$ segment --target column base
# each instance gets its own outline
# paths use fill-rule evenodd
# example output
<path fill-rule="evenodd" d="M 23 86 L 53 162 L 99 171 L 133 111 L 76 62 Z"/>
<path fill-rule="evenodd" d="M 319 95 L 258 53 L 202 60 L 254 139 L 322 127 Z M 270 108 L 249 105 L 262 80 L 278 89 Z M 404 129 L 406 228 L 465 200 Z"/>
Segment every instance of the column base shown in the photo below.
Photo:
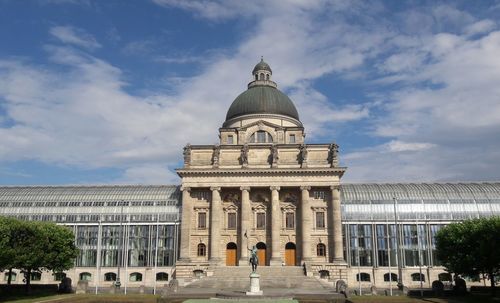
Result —
<path fill-rule="evenodd" d="M 347 265 L 347 262 L 342 258 L 334 258 L 332 262 L 333 264 L 340 265 Z"/>
<path fill-rule="evenodd" d="M 281 263 L 283 263 L 281 259 L 281 258 L 274 257 L 273 259 L 273 256 L 270 260 L 269 265 L 272 266 L 280 266 L 284 265 Z"/>

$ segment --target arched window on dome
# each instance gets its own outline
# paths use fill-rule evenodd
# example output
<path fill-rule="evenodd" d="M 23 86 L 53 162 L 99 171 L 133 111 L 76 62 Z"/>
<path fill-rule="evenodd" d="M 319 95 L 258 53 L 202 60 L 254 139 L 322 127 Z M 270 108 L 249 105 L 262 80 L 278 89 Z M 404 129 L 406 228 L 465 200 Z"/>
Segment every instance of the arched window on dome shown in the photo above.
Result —
<path fill-rule="evenodd" d="M 261 72 L 260 76 L 260 80 L 264 80 L 265 78 L 263 77 L 265 77 L 263 72 L 262 74 Z"/>
<path fill-rule="evenodd" d="M 251 135 L 249 139 L 249 143 L 271 143 L 273 142 L 273 138 L 272 137 L 268 132 L 264 131 L 257 131 Z"/>
<path fill-rule="evenodd" d="M 258 74 L 255 74 L 255 80 L 258 80 Z"/>
<path fill-rule="evenodd" d="M 268 73 L 266 76 L 266 80 L 270 80 L 270 75 Z"/>

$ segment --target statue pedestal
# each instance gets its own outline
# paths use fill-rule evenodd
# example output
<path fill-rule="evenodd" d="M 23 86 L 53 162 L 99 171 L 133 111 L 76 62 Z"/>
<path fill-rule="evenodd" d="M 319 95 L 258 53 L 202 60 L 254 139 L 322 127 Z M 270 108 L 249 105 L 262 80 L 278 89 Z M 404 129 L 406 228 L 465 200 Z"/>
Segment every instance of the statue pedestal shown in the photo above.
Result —
<path fill-rule="evenodd" d="M 259 296 L 264 294 L 263 293 L 261 289 L 260 291 L 260 280 L 259 282 L 260 277 L 261 276 L 254 272 L 253 271 L 250 275 L 250 291 L 246 292 L 246 295 L 255 295 Z"/>

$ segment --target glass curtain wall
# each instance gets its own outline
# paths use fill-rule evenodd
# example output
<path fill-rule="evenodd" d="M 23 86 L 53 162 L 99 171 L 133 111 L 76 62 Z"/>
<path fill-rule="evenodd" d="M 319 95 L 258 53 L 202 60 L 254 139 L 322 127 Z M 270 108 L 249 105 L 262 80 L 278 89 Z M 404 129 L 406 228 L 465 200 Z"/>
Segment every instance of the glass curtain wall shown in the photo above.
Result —
<path fill-rule="evenodd" d="M 175 235 L 175 225 L 128 225 L 124 224 L 122 233 L 119 225 L 102 225 L 100 254 L 101 256 L 100 267 L 114 267 L 118 265 L 119 255 L 121 251 L 128 250 L 128 267 L 155 267 L 154 257 L 158 246 L 158 253 L 157 266 L 173 266 L 175 259 L 174 249 Z M 98 237 L 99 226 L 95 225 L 89 226 L 81 225 L 75 227 L 77 237 L 76 241 L 79 251 L 79 255 L 76 261 L 76 266 L 81 267 L 95 267 L 97 263 Z M 128 237 L 123 243 L 124 247 L 122 248 L 121 236 Z M 157 230 L 158 227 L 158 242 L 156 242 Z"/>
<path fill-rule="evenodd" d="M 377 257 L 378 266 L 389 266 L 389 258 L 390 260 L 390 266 L 396 266 L 397 262 L 396 257 L 396 229 L 394 224 L 376 224 L 377 244 L 377 249 L 378 259 Z"/>
<path fill-rule="evenodd" d="M 373 266 L 372 256 L 373 252 L 372 237 L 372 225 L 368 224 L 354 224 L 350 226 L 350 233 L 351 261 L 351 265 L 356 266 L 358 265 L 358 259 L 360 266 Z"/>

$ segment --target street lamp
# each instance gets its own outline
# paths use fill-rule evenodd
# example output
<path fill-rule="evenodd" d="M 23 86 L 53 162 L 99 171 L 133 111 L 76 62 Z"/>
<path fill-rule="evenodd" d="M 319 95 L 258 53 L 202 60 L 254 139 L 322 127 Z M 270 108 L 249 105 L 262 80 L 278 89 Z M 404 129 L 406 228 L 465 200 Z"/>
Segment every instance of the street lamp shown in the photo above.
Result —
<path fill-rule="evenodd" d="M 118 253 L 117 276 L 116 280 L 114 284 L 116 288 L 120 288 L 121 287 L 120 274 L 120 269 L 122 261 L 123 245 L 123 208 L 124 202 L 122 199 L 120 202 L 121 209 L 120 214 L 120 233 L 119 231 L 120 239 L 120 243 Z"/>
<path fill-rule="evenodd" d="M 400 250 L 399 231 L 398 218 L 397 214 L 397 210 L 396 203 L 397 205 L 397 200 L 394 196 L 393 198 L 394 214 L 395 219 L 396 237 L 396 256 L 395 254 L 398 271 L 398 281 L 397 285 L 398 289 L 402 290 L 404 285 L 403 286 L 402 279 L 402 269 L 400 265 L 400 261 L 399 254 Z"/>

